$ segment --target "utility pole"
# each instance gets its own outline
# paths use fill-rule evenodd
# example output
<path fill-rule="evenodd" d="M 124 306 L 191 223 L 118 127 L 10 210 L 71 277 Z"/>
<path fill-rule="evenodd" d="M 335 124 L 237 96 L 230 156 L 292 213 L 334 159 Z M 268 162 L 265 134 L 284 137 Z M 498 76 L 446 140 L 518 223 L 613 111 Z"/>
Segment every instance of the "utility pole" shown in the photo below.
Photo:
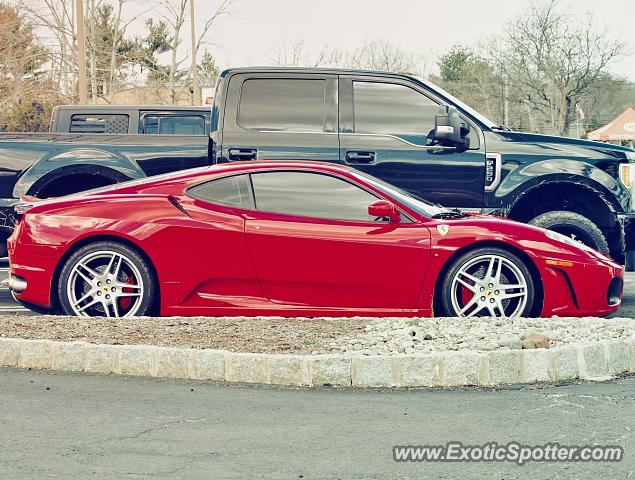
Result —
<path fill-rule="evenodd" d="M 83 7 L 83 0 L 76 0 L 76 15 L 77 29 L 76 34 L 77 38 L 78 58 L 78 76 L 79 104 L 87 104 L 87 84 L 86 61 L 86 42 Z"/>
<path fill-rule="evenodd" d="M 503 125 L 509 126 L 509 79 L 507 74 L 504 74 L 503 103 Z"/>
<path fill-rule="evenodd" d="M 192 86 L 193 92 L 193 101 L 194 105 L 202 105 L 201 91 L 199 87 L 197 67 L 197 55 L 195 25 L 195 13 L 194 0 L 190 0 L 190 10 L 191 32 L 192 63 L 191 66 Z"/>

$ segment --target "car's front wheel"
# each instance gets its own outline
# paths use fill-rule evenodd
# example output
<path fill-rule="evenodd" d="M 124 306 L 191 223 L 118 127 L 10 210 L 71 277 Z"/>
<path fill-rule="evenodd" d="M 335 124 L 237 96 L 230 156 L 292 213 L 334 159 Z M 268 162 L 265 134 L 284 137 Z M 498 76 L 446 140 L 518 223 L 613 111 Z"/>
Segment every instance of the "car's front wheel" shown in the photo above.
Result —
<path fill-rule="evenodd" d="M 147 315 L 151 313 L 156 290 L 154 279 L 147 261 L 137 251 L 117 242 L 104 241 L 89 244 L 79 249 L 68 258 L 60 273 L 58 291 L 61 307 L 66 315 L 85 316 L 127 317 Z"/>
<path fill-rule="evenodd" d="M 457 258 L 448 269 L 441 288 L 441 302 L 446 315 L 462 317 L 479 317 L 483 316 L 500 317 L 518 317 L 531 315 L 536 297 L 535 286 L 530 270 L 523 260 L 516 255 L 501 248 L 479 248 L 466 253 Z"/>

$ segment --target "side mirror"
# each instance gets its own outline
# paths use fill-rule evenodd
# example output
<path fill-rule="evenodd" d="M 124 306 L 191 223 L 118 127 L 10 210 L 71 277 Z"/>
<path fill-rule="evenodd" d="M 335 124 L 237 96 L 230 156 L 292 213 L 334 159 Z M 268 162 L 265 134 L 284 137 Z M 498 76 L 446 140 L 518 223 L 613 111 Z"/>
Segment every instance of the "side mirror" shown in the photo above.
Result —
<path fill-rule="evenodd" d="M 470 133 L 470 128 L 469 124 L 463 121 L 459 115 L 458 111 L 455 107 L 447 105 L 442 105 L 435 117 L 434 140 L 441 145 L 453 146 L 464 150 L 469 148 L 469 138 L 466 136 Z"/>
<path fill-rule="evenodd" d="M 391 222 L 395 223 L 399 223 L 401 219 L 400 213 L 393 203 L 385 200 L 379 200 L 369 205 L 368 210 L 368 214 L 373 217 L 385 217 L 389 218 Z"/>

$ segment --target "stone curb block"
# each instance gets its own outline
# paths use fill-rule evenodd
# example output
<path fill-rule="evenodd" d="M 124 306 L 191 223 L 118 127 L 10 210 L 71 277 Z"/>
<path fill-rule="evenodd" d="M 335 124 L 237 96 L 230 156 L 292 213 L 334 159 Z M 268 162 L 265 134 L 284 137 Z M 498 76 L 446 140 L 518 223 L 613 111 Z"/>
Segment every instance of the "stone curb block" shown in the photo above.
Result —
<path fill-rule="evenodd" d="M 363 387 L 436 387 L 489 386 L 577 379 L 603 380 L 622 373 L 635 371 L 635 339 L 605 341 L 592 344 L 573 344 L 551 349 L 521 350 L 500 350 L 489 352 L 453 351 L 424 354 L 384 356 L 380 355 L 364 356 L 357 354 L 305 355 L 281 354 L 241 353 L 218 350 L 204 350 L 146 345 L 101 345 L 82 342 L 66 342 L 0 338 L 0 366 L 152 377 L 319 387 L 325 385 Z"/>

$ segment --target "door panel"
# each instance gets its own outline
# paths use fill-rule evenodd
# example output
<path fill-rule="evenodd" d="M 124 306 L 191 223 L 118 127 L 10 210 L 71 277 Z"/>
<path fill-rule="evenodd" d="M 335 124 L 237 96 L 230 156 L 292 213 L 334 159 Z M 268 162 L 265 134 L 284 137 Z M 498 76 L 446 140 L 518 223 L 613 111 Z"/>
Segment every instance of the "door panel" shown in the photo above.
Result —
<path fill-rule="evenodd" d="M 429 253 L 429 233 L 426 228 L 416 224 L 368 224 L 310 219 L 254 211 L 246 220 L 246 237 L 256 272 L 265 294 L 273 303 L 341 308 L 415 309 L 425 272 Z"/>
<path fill-rule="evenodd" d="M 231 100 L 226 107 L 219 161 L 278 159 L 307 160 L 317 160 L 339 162 L 339 148 L 337 106 L 337 77 L 333 75 L 293 75 L 285 72 L 284 78 L 276 78 L 276 74 L 243 74 L 231 76 L 226 97 Z"/>
<path fill-rule="evenodd" d="M 453 147 L 434 147 L 426 145 L 429 132 L 434 129 L 434 118 L 439 106 L 438 100 L 414 86 L 396 81 L 382 82 L 353 77 L 340 77 L 340 157 L 352 166 L 431 201 L 452 207 L 482 208 L 485 180 L 485 160 L 484 149 L 477 130 L 471 133 L 475 149 L 459 152 Z M 361 160 L 355 158 L 355 154 L 362 154 Z"/>
<path fill-rule="evenodd" d="M 172 272 L 162 280 L 169 283 L 172 296 L 168 301 L 180 308 L 203 308 L 224 309 L 229 312 L 233 309 L 268 307 L 270 303 L 263 294 L 250 260 L 244 232 L 244 219 L 240 211 L 227 206 L 217 205 L 195 198 L 183 196 L 179 200 L 188 213 L 188 217 L 180 227 L 181 238 L 186 239 L 187 248 L 180 248 L 173 264 Z"/>

